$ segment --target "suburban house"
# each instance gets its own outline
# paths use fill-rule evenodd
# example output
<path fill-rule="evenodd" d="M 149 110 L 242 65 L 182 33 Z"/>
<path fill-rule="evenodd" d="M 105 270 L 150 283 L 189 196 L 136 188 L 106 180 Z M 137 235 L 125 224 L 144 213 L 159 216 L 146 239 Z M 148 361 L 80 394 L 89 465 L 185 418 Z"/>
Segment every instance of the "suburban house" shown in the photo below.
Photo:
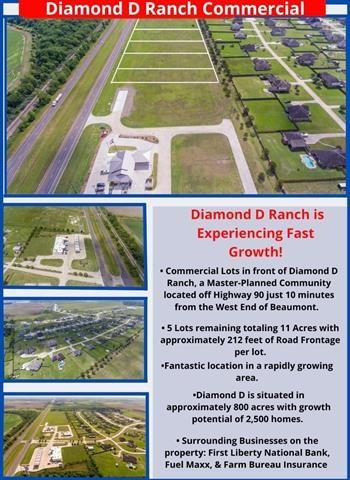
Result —
<path fill-rule="evenodd" d="M 310 114 L 309 107 L 306 105 L 288 105 L 286 109 L 287 115 L 288 113 L 288 118 L 293 122 L 297 122 L 310 121 Z"/>
<path fill-rule="evenodd" d="M 276 20 L 272 18 L 266 18 L 264 21 L 265 26 L 271 27 L 275 27 L 276 23 Z"/>
<path fill-rule="evenodd" d="M 292 151 L 301 151 L 306 149 L 306 144 L 305 139 L 301 132 L 282 132 L 282 142 L 284 145 L 288 145 L 289 149 Z"/>
<path fill-rule="evenodd" d="M 300 46 L 300 42 L 296 39 L 292 38 L 283 38 L 282 40 L 282 44 L 285 46 L 292 48 L 298 47 Z"/>
<path fill-rule="evenodd" d="M 345 168 L 346 156 L 345 151 L 338 147 L 330 150 L 313 150 L 310 152 L 313 157 L 316 161 L 319 166 L 324 169 L 340 168 Z"/>
<path fill-rule="evenodd" d="M 321 32 L 326 40 L 331 43 L 337 43 L 343 40 L 345 40 L 344 39 L 343 35 L 333 33 L 332 31 L 328 30 L 321 30 Z"/>
<path fill-rule="evenodd" d="M 49 348 L 56 347 L 57 345 L 57 341 L 55 339 L 51 339 L 47 341 L 47 345 Z"/>
<path fill-rule="evenodd" d="M 134 465 L 137 465 L 137 458 L 135 456 L 131 455 L 130 455 L 123 453 L 123 461 L 127 463 L 130 463 Z"/>
<path fill-rule="evenodd" d="M 270 32 L 272 36 L 285 36 L 285 29 L 281 27 L 273 27 Z"/>
<path fill-rule="evenodd" d="M 304 66 L 308 66 L 313 65 L 316 59 L 316 57 L 314 54 L 310 53 L 305 53 L 297 57 L 297 61 L 300 65 Z"/>
<path fill-rule="evenodd" d="M 319 77 L 322 81 L 325 87 L 330 88 L 340 88 L 344 87 L 344 82 L 339 79 L 333 75 L 327 72 L 323 72 L 325 73 L 319 73 Z"/>
<path fill-rule="evenodd" d="M 64 360 L 65 357 L 64 356 L 61 352 L 56 352 L 58 353 L 54 353 L 50 355 L 50 357 L 52 362 L 56 361 L 60 361 Z"/>
<path fill-rule="evenodd" d="M 271 69 L 271 65 L 268 61 L 264 59 L 255 58 L 253 59 L 254 67 L 255 71 L 264 71 L 269 70 Z"/>
<path fill-rule="evenodd" d="M 240 45 L 240 47 L 243 51 L 248 52 L 252 52 L 257 50 L 257 46 L 254 44 L 246 44 L 244 45 Z"/>
<path fill-rule="evenodd" d="M 339 49 L 343 49 L 342 50 L 346 48 L 346 42 L 344 38 L 343 40 L 342 40 L 337 44 L 337 48 Z"/>
<path fill-rule="evenodd" d="M 22 367 L 22 369 L 28 371 L 32 371 L 36 372 L 36 371 L 40 370 L 40 369 L 42 365 L 42 360 L 40 359 L 34 359 L 28 363 L 24 364 Z"/>
<path fill-rule="evenodd" d="M 239 31 L 242 27 L 243 25 L 237 22 L 233 23 L 232 22 L 231 29 L 231 30 L 235 32 Z"/>
<path fill-rule="evenodd" d="M 246 39 L 247 37 L 247 36 L 244 32 L 240 31 L 234 33 L 234 38 L 238 40 Z"/>
<path fill-rule="evenodd" d="M 263 77 L 270 83 L 270 87 L 268 89 L 269 92 L 274 93 L 289 93 L 291 86 L 291 85 L 288 81 L 281 79 L 276 76 L 272 74 L 269 74 Z"/>

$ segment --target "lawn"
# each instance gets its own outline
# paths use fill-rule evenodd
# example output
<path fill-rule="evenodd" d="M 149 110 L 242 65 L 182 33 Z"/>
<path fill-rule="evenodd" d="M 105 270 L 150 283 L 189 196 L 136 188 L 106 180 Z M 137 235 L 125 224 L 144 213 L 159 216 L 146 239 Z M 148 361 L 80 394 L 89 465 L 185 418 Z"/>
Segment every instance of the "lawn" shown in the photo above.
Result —
<path fill-rule="evenodd" d="M 259 132 L 269 132 L 289 130 L 294 130 L 295 126 L 289 120 L 286 113 L 278 100 L 274 99 L 269 100 L 253 100 L 245 101 L 245 105 L 249 108 L 249 115 L 252 115 L 254 118 L 253 122 Z"/>
<path fill-rule="evenodd" d="M 17 285 L 22 286 L 27 285 L 48 285 L 57 286 L 59 283 L 57 278 L 47 276 L 43 275 L 38 275 L 21 271 L 11 270 L 13 269 L 8 269 L 4 275 L 4 281 L 5 285 Z M 30 272 L 30 270 L 27 271 Z"/>
<path fill-rule="evenodd" d="M 198 135 L 180 135 L 174 138 L 172 142 L 172 193 L 242 193 L 243 189 L 228 139 L 224 135 L 218 134 L 202 134 Z"/>
<path fill-rule="evenodd" d="M 273 94 L 267 92 L 268 85 L 263 82 L 259 77 L 234 77 L 234 83 L 243 100 L 244 99 L 255 98 L 273 98 Z"/>
<path fill-rule="evenodd" d="M 311 121 L 307 122 L 298 122 L 298 126 L 300 131 L 306 132 L 310 134 L 317 133 L 340 133 L 344 131 L 328 114 L 320 105 L 316 104 L 308 104 L 310 109 L 311 115 Z"/>
<path fill-rule="evenodd" d="M 156 40 L 179 41 L 183 40 L 200 41 L 202 42 L 201 34 L 198 28 L 197 29 L 183 30 L 178 31 L 169 29 L 163 31 L 151 30 L 147 31 L 135 30 L 132 37 L 132 41 L 139 41 Z"/>
<path fill-rule="evenodd" d="M 19 415 L 11 413 L 6 413 L 5 411 L 4 418 L 4 433 L 6 434 L 10 432 L 12 428 L 13 428 L 18 425 L 22 422 L 22 417 Z"/>
<path fill-rule="evenodd" d="M 11 26 L 7 26 L 7 75 L 8 91 L 13 90 L 18 84 L 22 76 L 30 70 L 30 56 L 31 44 L 32 42 L 30 33 L 26 31 L 22 31 Z"/>
<path fill-rule="evenodd" d="M 87 257 L 86 255 L 86 259 L 78 260 L 73 260 L 71 266 L 74 269 L 88 271 L 93 272 L 97 272 L 99 269 L 98 263 L 96 257 L 93 245 L 92 240 L 88 238 L 85 238 L 84 241 Z"/>
<path fill-rule="evenodd" d="M 271 73 L 278 76 L 283 79 L 290 81 L 294 80 L 284 68 L 277 60 L 268 60 L 271 66 L 271 70 L 260 72 L 262 71 L 255 71 L 253 62 L 251 58 L 234 58 L 230 59 L 225 59 L 231 72 L 235 76 L 257 75 L 255 76 Z M 255 57 L 259 57 L 259 53 L 256 53 Z"/>
<path fill-rule="evenodd" d="M 55 191 L 55 193 L 80 193 L 83 189 L 84 185 L 87 180 L 90 168 L 92 167 L 93 161 L 97 153 L 101 140 L 101 130 L 109 130 L 108 126 L 104 124 L 95 124 L 87 126 L 84 130 L 74 151 Z"/>
<path fill-rule="evenodd" d="M 318 96 L 328 105 L 340 105 L 345 104 L 346 100 L 346 97 L 344 93 L 339 89 L 331 88 L 331 89 L 324 86 L 320 86 L 320 88 L 316 87 L 313 83 L 308 84 Z"/>
<path fill-rule="evenodd" d="M 277 97 L 284 103 L 294 101 L 301 101 L 312 100 L 312 97 L 308 94 L 304 88 L 300 86 L 297 88 L 293 85 L 291 88 L 289 93 L 283 93 L 277 94 Z"/>
<path fill-rule="evenodd" d="M 87 461 L 89 458 L 87 454 L 83 445 L 75 445 L 77 446 L 66 447 L 62 448 L 62 455 L 64 466 L 67 466 L 67 464 L 73 464 Z"/>
<path fill-rule="evenodd" d="M 64 411 L 54 410 L 50 410 L 47 414 L 44 421 L 48 423 L 50 425 L 65 425 L 69 424 L 69 422 L 66 415 Z"/>
<path fill-rule="evenodd" d="M 61 267 L 63 264 L 63 260 L 61 259 L 42 259 L 40 262 L 41 265 L 55 267 Z"/>
<path fill-rule="evenodd" d="M 120 35 L 124 24 L 121 20 L 116 25 L 112 33 L 105 42 L 92 62 L 89 68 L 82 76 L 78 83 L 66 98 L 54 117 L 47 126 L 45 130 L 45 135 L 40 136 L 28 156 L 22 167 L 9 187 L 9 193 L 33 193 L 36 189 L 60 146 L 64 138 L 69 131 L 78 113 L 81 109 L 96 80 L 96 72 L 99 72 L 106 62 Z"/>
<path fill-rule="evenodd" d="M 231 31 L 215 31 L 217 32 L 212 32 L 212 38 L 217 42 L 230 42 L 234 41 L 234 33 Z"/>
<path fill-rule="evenodd" d="M 243 57 L 247 57 L 247 55 L 240 47 L 240 46 L 239 42 L 234 42 L 230 43 L 217 43 L 217 46 L 220 52 L 220 54 L 222 58 Z"/>
<path fill-rule="evenodd" d="M 147 19 L 143 19 L 138 22 L 137 26 L 137 30 L 144 29 L 163 28 L 161 29 L 167 28 L 171 29 L 178 28 L 198 29 L 196 20 L 178 20 L 174 19 L 168 20 L 159 20 Z"/>
<path fill-rule="evenodd" d="M 287 194 L 342 194 L 338 187 L 338 181 L 331 181 L 306 182 L 290 183 L 284 185 Z"/>
<path fill-rule="evenodd" d="M 279 180 L 283 182 L 300 181 L 306 181 L 340 179 L 344 178 L 343 174 L 334 170 L 324 170 L 318 167 L 315 169 L 308 169 L 302 162 L 300 156 L 303 152 L 293 152 L 286 146 L 281 143 L 281 134 L 277 133 L 275 134 L 261 135 L 261 139 L 264 145 L 269 151 L 270 160 L 276 164 L 276 170 Z"/>

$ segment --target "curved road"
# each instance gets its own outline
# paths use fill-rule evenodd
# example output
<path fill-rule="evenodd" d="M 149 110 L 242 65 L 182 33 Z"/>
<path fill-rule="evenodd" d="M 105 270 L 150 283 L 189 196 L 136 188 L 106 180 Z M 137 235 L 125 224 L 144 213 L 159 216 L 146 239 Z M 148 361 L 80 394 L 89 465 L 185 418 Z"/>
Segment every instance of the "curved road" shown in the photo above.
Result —
<path fill-rule="evenodd" d="M 50 106 L 49 107 L 38 121 L 33 129 L 26 137 L 14 154 L 7 159 L 7 182 L 8 186 L 11 184 L 22 165 L 31 151 L 35 143 L 43 133 L 47 125 L 54 116 L 61 106 L 65 99 L 70 93 L 88 68 L 103 44 L 111 34 L 115 27 L 116 22 L 111 22 L 111 24 L 83 60 L 81 64 L 74 71 L 61 91 L 63 95 L 63 101 L 61 102 L 54 108 Z"/>
<path fill-rule="evenodd" d="M 64 139 L 60 147 L 52 161 L 37 189 L 36 193 L 44 194 L 53 193 L 55 190 L 76 147 L 84 129 L 91 112 L 103 89 L 113 68 L 117 58 L 121 52 L 135 22 L 129 19 L 125 24 L 124 28 L 109 57 L 103 68 L 99 74 L 94 85 L 86 99 L 84 105 L 75 120 L 70 130 Z"/>

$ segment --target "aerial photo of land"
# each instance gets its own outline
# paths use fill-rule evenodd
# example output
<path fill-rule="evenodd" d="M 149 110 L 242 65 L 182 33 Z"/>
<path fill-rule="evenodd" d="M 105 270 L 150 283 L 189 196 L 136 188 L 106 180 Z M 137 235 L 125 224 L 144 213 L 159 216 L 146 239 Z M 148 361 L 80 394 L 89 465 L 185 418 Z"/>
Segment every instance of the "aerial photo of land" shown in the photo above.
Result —
<path fill-rule="evenodd" d="M 336 17 L 272 18 L 267 17 L 201 20 L 126 20 L 106 22 L 71 22 L 10 20 L 8 24 L 8 63 L 24 46 L 14 38 L 14 32 L 31 37 L 35 55 L 28 73 L 23 66 L 13 66 L 8 73 L 8 146 L 7 175 L 8 193 L 132 194 L 341 193 L 345 191 L 346 40 L 345 19 Z M 56 49 L 55 39 L 63 32 L 66 42 Z M 52 48 L 54 63 L 48 53 Z M 83 31 L 86 41 L 81 42 Z"/>
<path fill-rule="evenodd" d="M 4 286 L 47 286 L 118 287 L 140 286 L 144 285 L 143 213 L 142 207 L 135 206 L 101 207 L 71 207 L 67 206 L 53 207 L 7 206 L 4 210 Z"/>
<path fill-rule="evenodd" d="M 145 398 L 141 396 L 14 396 L 7 395 L 4 400 L 4 476 L 55 477 L 146 477 L 146 427 Z"/>
<path fill-rule="evenodd" d="M 84 379 L 139 380 L 144 379 L 144 302 L 133 300 L 124 301 L 108 300 L 89 300 L 71 299 L 69 300 L 4 300 L 4 323 L 5 379 L 51 380 Z"/>

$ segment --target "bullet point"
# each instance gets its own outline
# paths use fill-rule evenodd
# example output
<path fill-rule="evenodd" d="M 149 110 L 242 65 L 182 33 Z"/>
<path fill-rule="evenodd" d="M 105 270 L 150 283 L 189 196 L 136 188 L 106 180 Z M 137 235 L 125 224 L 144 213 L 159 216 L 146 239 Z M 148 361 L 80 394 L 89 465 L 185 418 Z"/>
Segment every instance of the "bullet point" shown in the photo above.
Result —
<path fill-rule="evenodd" d="M 165 328 L 164 326 L 161 327 L 163 331 Z"/>
<path fill-rule="evenodd" d="M 176 442 L 179 442 L 181 440 L 177 439 Z"/>
<path fill-rule="evenodd" d="M 161 364 L 161 367 L 164 368 L 164 364 Z"/>
<path fill-rule="evenodd" d="M 160 273 L 163 273 L 163 269 L 160 269 Z"/>

